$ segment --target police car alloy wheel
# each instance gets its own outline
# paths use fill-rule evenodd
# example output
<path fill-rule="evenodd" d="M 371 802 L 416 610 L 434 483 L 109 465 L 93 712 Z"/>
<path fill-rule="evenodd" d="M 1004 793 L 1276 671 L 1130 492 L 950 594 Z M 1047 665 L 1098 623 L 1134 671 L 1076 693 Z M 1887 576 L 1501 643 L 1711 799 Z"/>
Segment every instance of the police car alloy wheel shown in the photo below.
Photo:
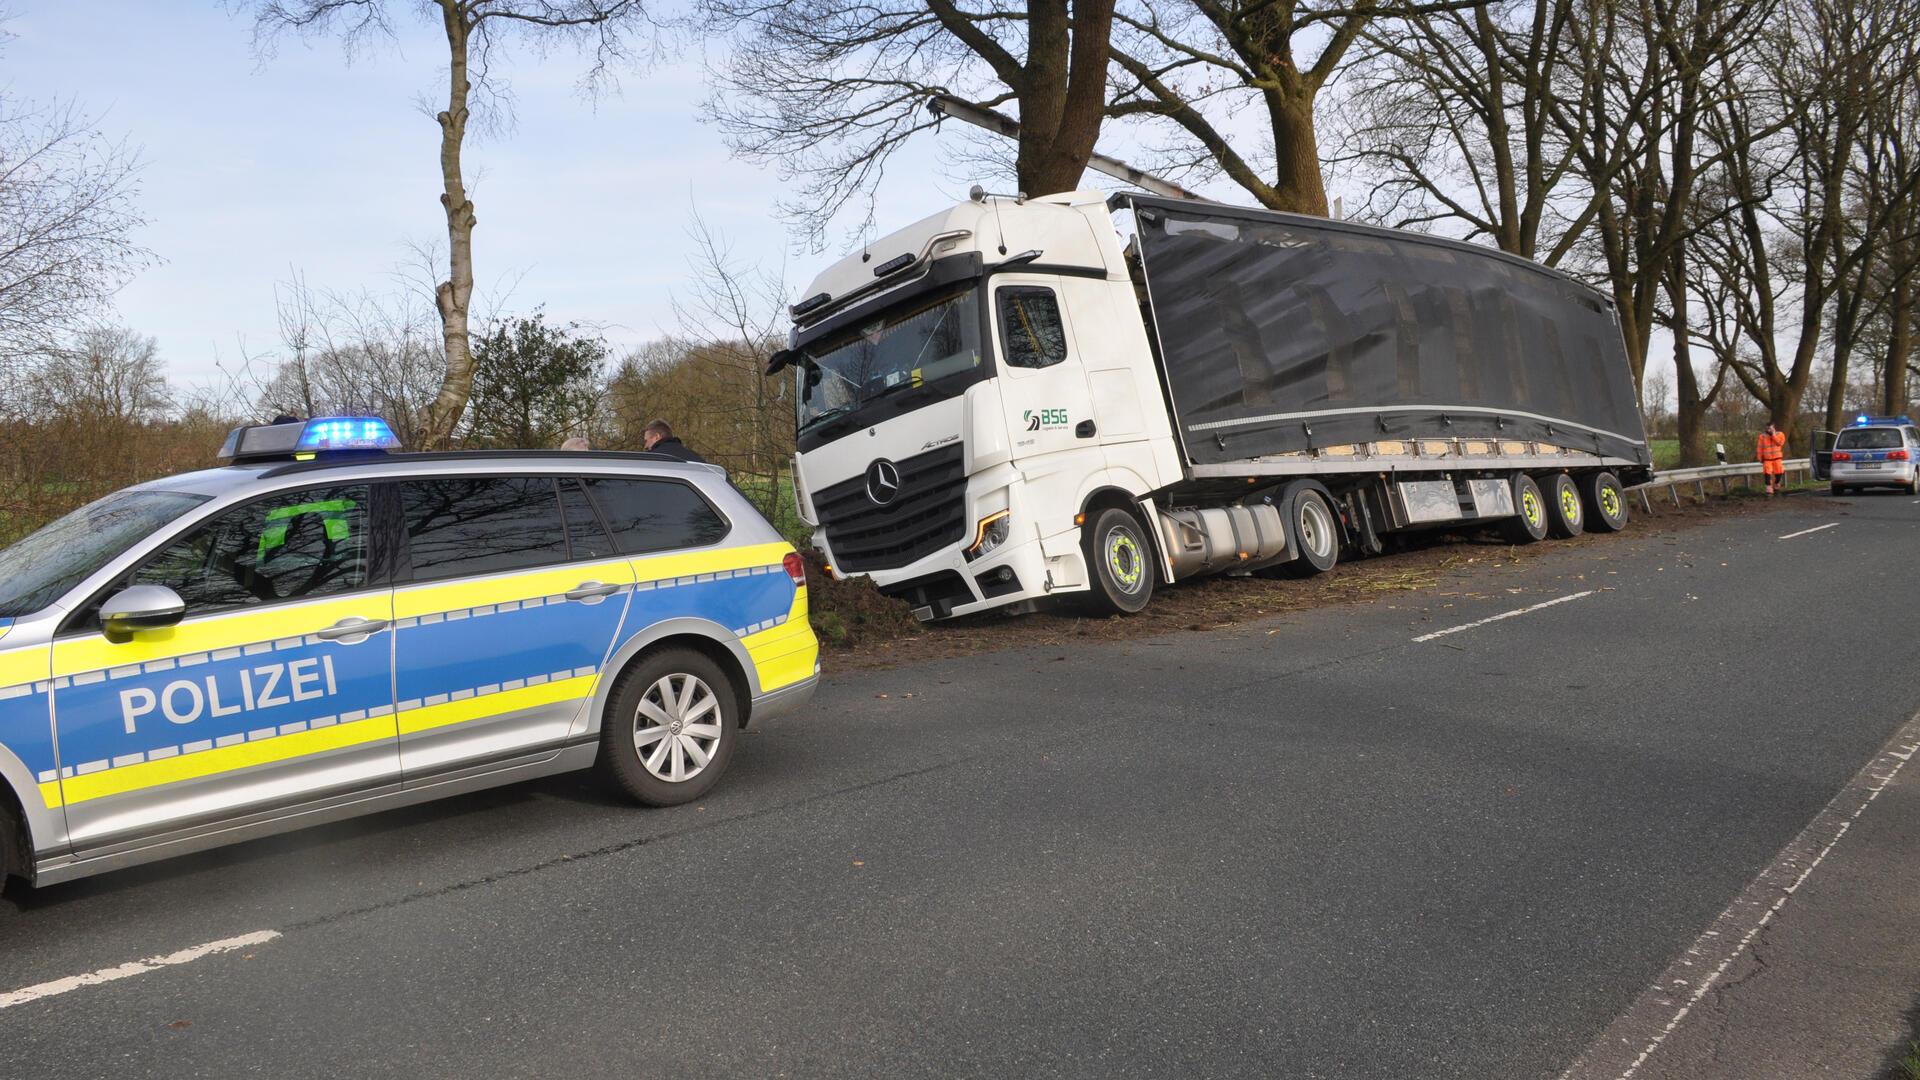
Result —
<path fill-rule="evenodd" d="M 668 649 L 646 656 L 624 673 L 611 695 L 603 722 L 600 756 L 602 768 L 632 799 L 649 806 L 675 805 L 699 798 L 712 789 L 728 766 L 738 734 L 739 707 L 732 681 L 709 656 L 689 649 Z"/>

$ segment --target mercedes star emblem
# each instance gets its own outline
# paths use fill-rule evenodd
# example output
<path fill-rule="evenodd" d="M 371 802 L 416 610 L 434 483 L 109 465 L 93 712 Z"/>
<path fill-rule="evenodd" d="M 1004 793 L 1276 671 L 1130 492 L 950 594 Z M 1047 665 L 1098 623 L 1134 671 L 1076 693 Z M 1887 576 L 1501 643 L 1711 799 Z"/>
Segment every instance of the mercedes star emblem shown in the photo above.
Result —
<path fill-rule="evenodd" d="M 866 491 L 871 501 L 878 506 L 886 506 L 894 502 L 900 492 L 901 479 L 897 465 L 884 458 L 872 462 L 866 472 Z"/>

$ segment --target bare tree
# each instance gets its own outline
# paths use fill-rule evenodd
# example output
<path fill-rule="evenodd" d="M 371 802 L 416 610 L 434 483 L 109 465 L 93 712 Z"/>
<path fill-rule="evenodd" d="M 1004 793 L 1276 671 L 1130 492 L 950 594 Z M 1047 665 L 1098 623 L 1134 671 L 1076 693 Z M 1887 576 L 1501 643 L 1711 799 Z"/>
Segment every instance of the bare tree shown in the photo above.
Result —
<path fill-rule="evenodd" d="M 1265 207 L 1324 216 L 1329 213 L 1315 124 L 1315 100 L 1341 68 L 1361 34 L 1377 20 L 1474 7 L 1483 0 L 1186 0 L 1176 3 L 1147 3 L 1123 9 L 1117 16 L 1113 57 L 1122 75 L 1108 110 L 1109 117 L 1148 117 L 1173 138 L 1175 160 L 1206 161 L 1205 170 L 1223 173 Z M 1232 136 L 1236 116 L 1250 108 L 1263 117 L 1264 142 L 1251 152 Z"/>
<path fill-rule="evenodd" d="M 134 240 L 135 233 L 144 222 L 136 206 L 140 163 L 134 150 L 109 138 L 72 104 L 33 105 L 0 89 L 0 373 L 26 355 L 46 352 L 102 311 L 107 301 L 131 275 L 150 263 L 153 255 Z"/>
<path fill-rule="evenodd" d="M 891 156 L 909 137 L 939 122 L 924 106 L 933 92 L 952 94 L 985 108 L 1014 107 L 1022 127 L 1014 163 L 1018 189 L 1034 196 L 1070 190 L 1078 184 L 1093 151 L 1106 101 L 1108 53 L 1115 0 L 993 0 L 967 8 L 948 0 L 703 0 L 702 23 L 709 32 L 732 38 L 733 49 L 714 77 L 718 89 L 705 108 L 739 154 L 779 165 L 784 175 L 801 178 L 800 196 L 783 209 L 818 235 L 849 202 L 872 191 Z"/>
<path fill-rule="evenodd" d="M 448 50 L 446 107 L 433 114 L 440 130 L 439 159 L 443 188 L 441 197 L 448 237 L 448 277 L 436 286 L 436 303 L 442 326 L 445 372 L 439 391 L 427 414 L 423 432 L 427 445 L 441 445 L 452 437 L 470 396 L 474 376 L 470 329 L 473 289 L 472 236 L 477 220 L 461 160 L 468 132 L 475 119 L 476 96 L 499 104 L 506 93 L 505 85 L 489 77 L 494 51 L 516 35 L 537 52 L 556 42 L 575 44 L 590 60 L 583 84 L 592 91 L 611 79 L 615 66 L 636 60 L 651 47 L 640 35 L 654 26 L 641 0 L 430 0 L 418 6 L 443 28 Z M 388 0 L 260 0 L 254 5 L 256 50 L 267 55 L 279 35 L 289 32 L 308 37 L 337 33 L 350 53 L 372 39 L 392 35 Z"/>
<path fill-rule="evenodd" d="M 1787 0 L 1756 44 L 1757 61 L 1749 71 L 1723 80 L 1737 88 L 1708 113 L 1705 134 L 1717 144 L 1739 149 L 1723 156 L 1719 169 L 1726 212 L 1700 233 L 1698 249 L 1710 272 L 1728 285 L 1724 299 L 1744 341 L 1732 371 L 1749 393 L 1766 405 L 1772 421 L 1790 432 L 1815 372 L 1835 300 L 1889 235 L 1895 217 L 1920 188 L 1920 167 L 1885 179 L 1881 204 L 1849 228 L 1848 207 L 1862 204 L 1848 188 L 1871 117 L 1898 89 L 1920 76 L 1920 55 L 1906 45 L 1917 17 L 1914 0 Z M 1844 383 L 1846 370 L 1836 370 L 1833 381 Z"/>
<path fill-rule="evenodd" d="M 122 327 L 102 325 L 85 330 L 73 345 L 55 350 L 33 375 L 35 410 L 44 415 L 60 414 L 122 429 L 159 419 L 172 404 L 154 339 Z"/>
<path fill-rule="evenodd" d="M 1368 185 L 1368 197 L 1359 214 L 1400 227 L 1453 224 L 1466 239 L 1484 238 L 1502 249 L 1555 267 L 1571 251 L 1608 194 L 1607 185 L 1589 183 L 1576 153 L 1587 114 L 1565 106 L 1586 96 L 1580 80 L 1592 74 L 1570 43 L 1575 20 L 1585 17 L 1579 0 L 1497 0 L 1465 10 L 1446 10 L 1375 22 L 1361 35 L 1336 112 L 1338 136 L 1330 162 Z"/>
<path fill-rule="evenodd" d="M 255 413 L 266 416 L 283 413 L 306 417 L 329 414 L 379 416 L 387 420 L 404 446 L 431 446 L 430 414 L 443 380 L 444 359 L 437 315 L 421 289 L 403 289 L 387 297 L 368 292 L 345 294 L 314 290 L 298 275 L 276 289 L 282 340 L 279 356 L 256 358 L 268 371 L 255 371 L 255 357 L 246 357 L 231 379 L 236 385 L 215 411 Z"/>
<path fill-rule="evenodd" d="M 690 231 L 696 246 L 689 291 L 673 299 L 679 332 L 628 355 L 609 384 L 608 442 L 638 448 L 641 428 L 654 418 L 665 418 L 688 443 L 727 469 L 741 488 L 775 523 L 791 518 L 791 495 L 783 482 L 794 451 L 794 413 L 787 382 L 763 375 L 768 360 L 784 343 L 788 291 L 781 274 L 745 265 L 735 257 L 725 240 L 696 214 Z"/>

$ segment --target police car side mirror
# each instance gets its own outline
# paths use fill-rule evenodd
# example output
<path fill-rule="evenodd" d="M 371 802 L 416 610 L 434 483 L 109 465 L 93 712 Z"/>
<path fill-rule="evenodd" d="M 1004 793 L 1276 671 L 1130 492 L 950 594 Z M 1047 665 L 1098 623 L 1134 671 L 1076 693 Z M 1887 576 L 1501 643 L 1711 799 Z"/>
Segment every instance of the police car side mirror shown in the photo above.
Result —
<path fill-rule="evenodd" d="M 135 585 L 115 594 L 104 603 L 100 612 L 101 625 L 108 639 L 117 643 L 127 642 L 138 631 L 164 628 L 176 625 L 185 613 L 185 602 L 173 589 L 159 585 Z"/>

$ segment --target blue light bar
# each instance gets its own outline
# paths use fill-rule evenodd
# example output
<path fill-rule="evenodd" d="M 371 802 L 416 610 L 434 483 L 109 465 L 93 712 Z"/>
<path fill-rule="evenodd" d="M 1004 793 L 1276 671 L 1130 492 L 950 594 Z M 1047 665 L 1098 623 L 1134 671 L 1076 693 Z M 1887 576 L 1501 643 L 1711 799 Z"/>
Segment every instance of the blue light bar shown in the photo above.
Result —
<path fill-rule="evenodd" d="M 297 445 L 298 452 L 311 452 L 352 449 L 398 449 L 400 444 L 387 423 L 383 419 L 367 417 L 317 418 L 307 422 Z"/>
<path fill-rule="evenodd" d="M 1877 417 L 1866 414 L 1859 414 L 1853 426 L 1913 426 L 1913 421 L 1906 416 L 1883 416 Z"/>
<path fill-rule="evenodd" d="M 289 420 L 281 423 L 249 426 L 233 429 L 219 455 L 224 460 L 233 462 L 304 459 L 326 452 L 361 450 L 391 450 L 400 448 L 400 443 L 385 420 L 373 417 L 329 417 L 303 421 Z"/>

